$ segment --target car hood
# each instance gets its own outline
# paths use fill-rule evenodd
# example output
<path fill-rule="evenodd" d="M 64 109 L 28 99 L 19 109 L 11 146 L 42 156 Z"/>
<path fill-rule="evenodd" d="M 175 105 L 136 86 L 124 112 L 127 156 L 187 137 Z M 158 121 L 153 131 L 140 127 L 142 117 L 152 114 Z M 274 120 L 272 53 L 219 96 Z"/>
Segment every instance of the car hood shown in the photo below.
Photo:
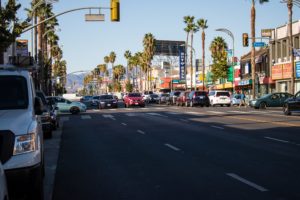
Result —
<path fill-rule="evenodd" d="M 16 134 L 16 135 L 23 134 L 27 133 L 29 126 L 30 128 L 31 123 L 33 120 L 32 118 L 34 117 L 33 113 L 28 110 L 24 109 L 19 109 L 21 110 L 0 110 L 0 130 L 9 130 Z"/>

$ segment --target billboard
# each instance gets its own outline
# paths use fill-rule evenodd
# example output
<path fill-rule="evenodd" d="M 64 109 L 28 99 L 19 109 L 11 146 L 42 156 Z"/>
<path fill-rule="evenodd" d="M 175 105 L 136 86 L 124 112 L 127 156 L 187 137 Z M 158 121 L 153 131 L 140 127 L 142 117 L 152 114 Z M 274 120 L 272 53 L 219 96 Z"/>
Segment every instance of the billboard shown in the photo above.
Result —
<path fill-rule="evenodd" d="M 178 52 L 179 56 L 179 76 L 181 80 L 185 80 L 186 79 L 186 75 L 185 71 L 186 73 L 185 59 L 186 55 L 185 54 L 185 49 L 184 47 L 180 47 Z"/>
<path fill-rule="evenodd" d="M 185 42 L 183 41 L 177 41 L 159 40 L 155 40 L 155 55 L 173 56 L 178 56 L 179 54 L 179 49 L 181 48 L 185 49 Z"/>
<path fill-rule="evenodd" d="M 19 56 L 29 56 L 28 49 L 28 40 L 21 39 L 17 39 L 19 40 L 16 40 L 16 55 Z"/>

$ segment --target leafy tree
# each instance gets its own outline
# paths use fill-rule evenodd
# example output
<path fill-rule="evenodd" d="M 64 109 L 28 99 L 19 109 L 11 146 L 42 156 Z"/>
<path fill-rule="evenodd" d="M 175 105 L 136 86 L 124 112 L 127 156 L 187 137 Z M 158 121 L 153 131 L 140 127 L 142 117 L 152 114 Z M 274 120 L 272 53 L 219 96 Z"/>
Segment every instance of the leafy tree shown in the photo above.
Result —
<path fill-rule="evenodd" d="M 130 81 L 127 81 L 125 86 L 126 88 L 127 93 L 128 92 L 132 92 L 133 90 L 133 84 L 130 83 Z"/>
<path fill-rule="evenodd" d="M 7 4 L 3 7 L 2 8 L 1 1 L 0 2 L 0 53 L 0 64 L 4 64 L 4 59 L 3 54 L 6 49 L 14 42 L 15 42 L 16 38 L 19 37 L 22 31 L 28 24 L 26 21 L 22 22 L 18 19 L 16 15 L 18 10 L 21 6 L 20 4 L 17 4 L 15 0 L 8 0 Z"/>
<path fill-rule="evenodd" d="M 228 46 L 224 39 L 221 37 L 216 37 L 211 43 L 210 47 L 211 55 L 213 59 L 212 70 L 212 77 L 213 81 L 214 81 L 218 80 L 216 79 L 227 78 L 227 72 L 228 68 L 227 61 L 227 54 L 226 49 L 227 51 Z"/>
<path fill-rule="evenodd" d="M 114 66 L 113 71 L 113 77 L 117 83 L 118 82 L 119 82 L 122 77 L 123 77 L 126 72 L 125 73 L 125 69 L 123 65 L 116 65 L 118 66 Z"/>

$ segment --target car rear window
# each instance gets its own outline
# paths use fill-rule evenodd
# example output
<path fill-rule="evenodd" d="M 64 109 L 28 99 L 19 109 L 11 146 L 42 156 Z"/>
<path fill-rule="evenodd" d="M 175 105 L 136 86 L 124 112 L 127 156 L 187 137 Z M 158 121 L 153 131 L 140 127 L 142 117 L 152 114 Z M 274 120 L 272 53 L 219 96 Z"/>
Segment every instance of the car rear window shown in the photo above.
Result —
<path fill-rule="evenodd" d="M 208 94 L 205 92 L 195 92 L 195 95 L 198 96 L 206 96 Z"/>
<path fill-rule="evenodd" d="M 0 76 L 0 110 L 19 109 L 26 109 L 28 106 L 28 101 L 29 103 L 28 97 L 28 93 L 27 82 L 25 78 L 20 76 Z"/>
<path fill-rule="evenodd" d="M 141 97 L 141 94 L 137 93 L 132 93 L 128 94 L 128 97 Z"/>
<path fill-rule="evenodd" d="M 230 96 L 229 92 L 217 92 L 216 96 L 218 97 L 221 96 L 225 96 L 230 97 Z"/>
<path fill-rule="evenodd" d="M 111 95 L 104 95 L 100 96 L 100 99 L 113 99 L 113 96 Z"/>

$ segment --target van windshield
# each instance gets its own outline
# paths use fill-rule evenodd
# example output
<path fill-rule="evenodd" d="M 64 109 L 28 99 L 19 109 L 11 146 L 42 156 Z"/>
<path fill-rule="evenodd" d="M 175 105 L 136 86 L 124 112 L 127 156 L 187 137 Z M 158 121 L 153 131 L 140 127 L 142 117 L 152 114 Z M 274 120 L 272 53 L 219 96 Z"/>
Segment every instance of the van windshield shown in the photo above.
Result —
<path fill-rule="evenodd" d="M 24 77 L 18 76 L 0 76 L 0 110 L 19 109 L 26 109 L 28 106 L 28 90 L 26 80 Z"/>

